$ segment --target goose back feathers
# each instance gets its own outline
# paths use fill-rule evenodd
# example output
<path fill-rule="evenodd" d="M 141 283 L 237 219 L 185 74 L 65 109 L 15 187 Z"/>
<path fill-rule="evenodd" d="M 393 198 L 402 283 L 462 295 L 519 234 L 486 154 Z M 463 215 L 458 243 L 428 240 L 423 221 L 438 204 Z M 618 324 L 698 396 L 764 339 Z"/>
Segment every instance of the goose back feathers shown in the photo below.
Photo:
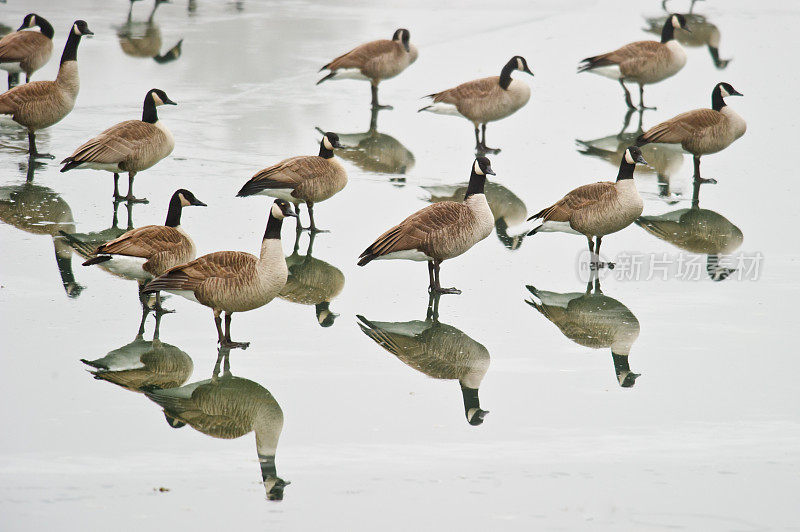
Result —
<path fill-rule="evenodd" d="M 414 45 L 409 43 L 409 30 L 400 29 L 395 32 L 395 37 L 391 40 L 382 39 L 373 41 L 363 44 L 340 56 L 324 66 L 320 70 L 331 70 L 330 74 L 321 79 L 318 84 L 329 79 L 366 79 L 376 84 L 383 80 L 395 77 L 417 60 L 418 50 Z"/>
<path fill-rule="evenodd" d="M 32 73 L 44 66 L 52 55 L 53 47 L 52 41 L 53 37 L 53 29 L 49 22 L 35 14 L 30 14 L 25 17 L 19 30 L 4 36 L 0 40 L 0 68 L 11 73 L 26 72 L 26 82 L 30 79 Z M 29 28 L 38 25 L 42 31 L 24 31 L 25 28 Z"/>

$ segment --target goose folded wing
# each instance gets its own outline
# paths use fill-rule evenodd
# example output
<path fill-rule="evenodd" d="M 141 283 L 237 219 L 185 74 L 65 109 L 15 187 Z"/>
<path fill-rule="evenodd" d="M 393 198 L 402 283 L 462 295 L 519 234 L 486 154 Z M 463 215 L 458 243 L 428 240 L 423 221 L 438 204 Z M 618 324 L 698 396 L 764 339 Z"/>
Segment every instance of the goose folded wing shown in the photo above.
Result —
<path fill-rule="evenodd" d="M 360 45 L 352 50 L 336 58 L 321 69 L 333 70 L 352 68 L 363 68 L 369 61 L 374 59 L 379 56 L 391 53 L 395 48 L 394 42 L 390 40 L 376 40 Z"/>
<path fill-rule="evenodd" d="M 679 143 L 686 139 L 703 134 L 707 129 L 715 127 L 721 122 L 723 115 L 719 112 L 712 109 L 698 109 L 680 114 L 652 128 L 639 137 L 638 142 Z"/>
<path fill-rule="evenodd" d="M 617 194 L 613 183 L 607 182 L 599 182 L 576 188 L 556 203 L 534 215 L 529 219 L 536 219 L 541 218 L 545 221 L 552 221 L 565 222 L 570 221 L 572 215 L 577 211 L 590 207 L 602 200 L 609 199 Z"/>
<path fill-rule="evenodd" d="M 618 49 L 597 57 L 605 64 L 624 64 L 626 68 L 630 67 L 634 71 L 642 65 L 649 62 L 663 52 L 661 44 L 654 41 L 637 41 L 623 46 Z"/>
<path fill-rule="evenodd" d="M 439 102 L 456 104 L 475 99 L 479 100 L 488 97 L 499 85 L 499 76 L 494 76 L 467 82 L 450 89 L 434 94 L 433 97 L 434 104 Z"/>
<path fill-rule="evenodd" d="M 266 189 L 294 189 L 306 180 L 331 171 L 330 167 L 325 159 L 317 156 L 299 156 L 284 160 L 255 174 L 239 191 L 238 196 L 244 196 L 251 195 Z"/>
<path fill-rule="evenodd" d="M 139 120 L 130 120 L 112 126 L 76 149 L 72 155 L 62 161 L 62 163 L 75 162 L 118 163 L 138 153 L 158 136 L 163 134 L 156 126 Z"/>
<path fill-rule="evenodd" d="M 177 230 L 171 227 L 159 226 L 146 226 L 129 231 L 117 238 L 98 247 L 96 253 L 107 254 L 113 254 L 137 257 L 148 258 L 157 253 L 175 248 L 186 241 L 185 237 Z"/>
<path fill-rule="evenodd" d="M 150 292 L 161 290 L 195 290 L 206 281 L 220 280 L 233 278 L 250 269 L 255 268 L 256 258 L 248 253 L 229 251 L 222 251 L 206 255 L 185 264 L 174 267 L 152 281 L 145 287 L 145 291 Z"/>
<path fill-rule="evenodd" d="M 17 62 L 22 61 L 39 51 L 40 47 L 50 40 L 40 33 L 31 31 L 24 31 L 11 34 L 0 40 L 0 63 Z"/>
<path fill-rule="evenodd" d="M 23 85 L 19 85 L 11 89 L 0 95 L 0 113 L 9 114 L 17 111 L 25 106 L 46 98 L 52 97 L 52 92 L 54 85 L 54 81 L 33 81 Z"/>

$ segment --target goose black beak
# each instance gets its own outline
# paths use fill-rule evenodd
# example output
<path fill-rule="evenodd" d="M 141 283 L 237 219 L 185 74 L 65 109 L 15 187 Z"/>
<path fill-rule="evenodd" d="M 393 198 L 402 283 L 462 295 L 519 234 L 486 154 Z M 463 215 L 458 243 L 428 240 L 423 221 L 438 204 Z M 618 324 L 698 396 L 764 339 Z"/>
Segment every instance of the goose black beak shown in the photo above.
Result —
<path fill-rule="evenodd" d="M 739 92 L 734 89 L 733 92 L 730 93 L 730 96 L 744 96 L 743 94 Z"/>
<path fill-rule="evenodd" d="M 172 99 L 167 98 L 167 99 L 163 101 L 164 104 L 171 105 L 178 105 L 177 102 L 170 100 Z"/>
<path fill-rule="evenodd" d="M 485 174 L 494 176 L 495 175 L 496 175 L 494 171 L 493 171 L 491 167 L 487 167 L 485 170 Z"/>
<path fill-rule="evenodd" d="M 205 203 L 195 198 L 192 202 L 191 205 L 196 206 L 208 206 Z"/>
<path fill-rule="evenodd" d="M 291 205 L 287 203 L 285 207 L 281 209 L 285 217 L 292 217 L 299 218 L 298 215 L 293 209 Z"/>
<path fill-rule="evenodd" d="M 637 163 L 645 165 L 648 165 L 647 161 L 645 160 L 641 154 L 640 154 L 636 156 L 635 161 Z"/>
<path fill-rule="evenodd" d="M 527 67 L 523 70 L 526 74 L 527 73 L 533 77 L 534 77 L 534 73 Z"/>
<path fill-rule="evenodd" d="M 345 147 L 337 140 L 336 142 L 332 143 L 332 146 L 337 149 L 342 149 Z"/>
<path fill-rule="evenodd" d="M 82 35 L 85 36 L 94 35 L 94 32 L 93 32 L 87 28 L 83 31 L 82 30 Z"/>

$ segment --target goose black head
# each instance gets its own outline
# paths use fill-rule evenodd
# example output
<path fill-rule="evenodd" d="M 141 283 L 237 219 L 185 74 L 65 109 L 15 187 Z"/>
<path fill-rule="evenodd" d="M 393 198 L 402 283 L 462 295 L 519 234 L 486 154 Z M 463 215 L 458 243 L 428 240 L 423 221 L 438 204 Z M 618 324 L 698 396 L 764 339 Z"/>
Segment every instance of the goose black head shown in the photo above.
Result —
<path fill-rule="evenodd" d="M 208 205 L 196 198 L 192 192 L 186 189 L 179 189 L 174 193 L 173 197 L 177 197 L 180 202 L 182 207 L 191 206 L 206 206 Z"/>
<path fill-rule="evenodd" d="M 529 68 L 526 60 L 524 57 L 517 55 L 510 60 L 509 64 L 514 63 L 514 69 L 530 74 L 532 76 L 534 76 L 533 72 Z"/>
<path fill-rule="evenodd" d="M 177 103 L 171 100 L 163 90 L 155 88 L 148 91 L 148 96 L 153 102 L 156 106 L 165 105 L 177 105 Z"/>
<path fill-rule="evenodd" d="M 690 33 L 692 32 L 688 29 L 686 19 L 684 15 L 676 13 L 670 14 L 670 23 L 674 29 L 681 29 Z"/>
<path fill-rule="evenodd" d="M 639 164 L 648 165 L 647 161 L 644 159 L 641 151 L 639 147 L 634 145 L 629 147 L 625 150 L 624 159 L 629 164 Z"/>
<path fill-rule="evenodd" d="M 39 25 L 38 19 L 39 17 L 34 13 L 30 13 L 25 16 L 21 25 L 17 30 L 18 31 L 25 29 L 32 28 Z"/>
<path fill-rule="evenodd" d="M 297 217 L 297 213 L 293 210 L 292 204 L 285 200 L 281 199 L 276 199 L 273 203 L 270 212 L 272 217 L 281 220 L 287 217 Z"/>
<path fill-rule="evenodd" d="M 467 413 L 467 419 L 470 425 L 474 426 L 481 425 L 484 421 L 485 416 L 490 412 L 479 408 L 471 408 Z"/>
<path fill-rule="evenodd" d="M 84 20 L 77 20 L 73 23 L 72 32 L 73 34 L 78 36 L 95 35 L 89 28 L 87 24 Z"/>
<path fill-rule="evenodd" d="M 744 96 L 739 92 L 733 88 L 733 86 L 726 82 L 719 82 L 715 87 L 716 90 L 718 90 L 721 97 L 724 98 L 731 96 Z"/>
<path fill-rule="evenodd" d="M 473 165 L 472 172 L 477 175 L 496 175 L 491 166 L 489 159 L 484 156 L 480 156 L 475 159 Z"/>
<path fill-rule="evenodd" d="M 339 136 L 335 133 L 331 132 L 326 132 L 323 137 L 321 143 L 326 149 L 330 151 L 336 148 L 340 148 L 344 147 L 340 144 Z"/>
<path fill-rule="evenodd" d="M 400 28 L 394 32 L 392 40 L 395 41 L 401 42 L 407 52 L 411 51 L 410 50 L 410 31 L 404 28 Z"/>

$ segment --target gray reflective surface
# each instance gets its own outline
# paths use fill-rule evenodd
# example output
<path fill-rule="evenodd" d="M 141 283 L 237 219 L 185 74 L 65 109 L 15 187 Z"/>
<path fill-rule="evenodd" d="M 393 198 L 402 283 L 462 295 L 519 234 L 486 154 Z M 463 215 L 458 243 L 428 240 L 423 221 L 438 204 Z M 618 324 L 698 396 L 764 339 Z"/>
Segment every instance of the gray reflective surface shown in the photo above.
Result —
<path fill-rule="evenodd" d="M 410 2 L 398 9 L 360 3 L 172 2 L 160 6 L 154 17 L 161 35 L 160 56 L 183 38 L 179 59 L 163 62 L 128 55 L 118 32 L 129 14 L 126 3 L 39 0 L 4 4 L 0 22 L 15 29 L 26 12 L 39 12 L 53 23 L 60 52 L 70 22 L 84 17 L 96 34 L 78 50 L 82 86 L 75 110 L 65 120 L 36 136 L 42 149 L 61 157 L 114 122 L 139 117 L 145 91 L 159 86 L 180 104 L 160 114 L 177 139 L 172 156 L 136 176 L 136 191 L 151 203 L 113 208 L 111 175 L 87 170 L 61 174 L 53 161 L 29 172 L 24 131 L 7 118 L 0 119 L 0 299 L 3 375 L 0 391 L 0 528 L 6 530 L 152 527 L 389 530 L 452 528 L 468 529 L 751 530 L 796 528 L 800 479 L 799 358 L 788 333 L 796 326 L 798 244 L 793 229 L 797 211 L 793 105 L 799 76 L 787 57 L 800 11 L 793 3 L 699 2 L 693 10 L 718 28 L 725 70 L 716 69 L 705 44 L 687 49 L 688 63 L 678 76 L 649 88 L 644 129 L 687 109 L 708 106 L 714 82 L 729 81 L 746 95 L 729 102 L 748 122 L 748 134 L 719 154 L 703 157 L 703 173 L 720 184 L 703 186 L 692 208 L 691 158 L 665 147 L 636 178 L 653 231 L 634 225 L 603 240 L 604 255 L 618 262 L 642 253 L 639 280 L 630 280 L 622 267 L 601 273 L 602 293 L 580 306 L 610 323 L 638 321 L 638 337 L 623 333 L 628 360 L 611 356 L 616 333 L 588 340 L 530 307 L 532 291 L 582 297 L 587 283 L 576 267 L 585 239 L 559 233 L 519 238 L 529 226 L 522 220 L 580 184 L 615 177 L 625 108 L 618 85 L 602 77 L 574 74 L 578 59 L 649 36 L 647 19 L 664 16 L 659 1 L 450 3 Z M 233 197 L 242 184 L 259 169 L 292 155 L 318 153 L 318 127 L 354 136 L 341 157 L 351 179 L 345 190 L 314 208 L 318 223 L 332 233 L 301 237 L 294 255 L 294 225 L 284 224 L 283 242 L 299 291 L 235 318 L 235 336 L 252 341 L 250 349 L 230 352 L 231 374 L 266 390 L 284 416 L 271 485 L 264 488 L 253 433 L 227 440 L 187 427 L 176 431 L 154 401 L 92 376 L 83 363 L 152 339 L 154 320 L 148 315 L 143 340 L 136 340 L 142 311 L 135 284 L 81 263 L 58 236 L 61 229 L 103 242 L 131 225 L 162 223 L 171 192 L 185 186 L 210 206 L 184 212 L 182 223 L 202 253 L 225 249 L 257 251 L 266 220 L 267 199 Z M 357 315 L 387 323 L 425 322 L 427 300 L 425 264 L 390 261 L 355 267 L 356 255 L 381 232 L 431 201 L 453 197 L 468 178 L 473 146 L 472 125 L 461 119 L 416 113 L 422 95 L 477 77 L 495 75 L 512 54 L 524 55 L 537 77 L 518 76 L 532 87 L 531 102 L 512 117 L 489 126 L 490 143 L 504 150 L 490 159 L 508 211 L 493 208 L 499 232 L 442 268 L 443 283 L 465 292 L 439 301 L 439 320 L 486 349 L 491 362 L 480 382 L 480 406 L 491 411 L 478 427 L 466 423 L 457 379 L 432 379 L 383 350 L 358 327 Z M 405 73 L 381 85 L 381 101 L 395 106 L 371 121 L 368 85 L 351 80 L 315 86 L 318 67 L 361 42 L 390 36 L 397 27 L 408 27 L 421 56 Z M 174 353 L 172 387 L 211 379 L 218 359 L 211 310 L 170 296 L 158 339 Z M 136 2 L 131 16 L 145 36 L 152 2 Z M 34 79 L 55 78 L 58 52 Z M 265 500 L 279 479 L 287 482 L 280 502 Z M 762 254 L 757 275 L 736 260 Z M 319 304 L 328 302 L 329 315 L 340 315 L 321 328 Z M 690 3 L 673 1 L 667 7 L 686 13 Z M 626 132 L 634 133 L 639 117 L 634 113 Z M 626 388 L 627 371 L 642 375 Z"/>

